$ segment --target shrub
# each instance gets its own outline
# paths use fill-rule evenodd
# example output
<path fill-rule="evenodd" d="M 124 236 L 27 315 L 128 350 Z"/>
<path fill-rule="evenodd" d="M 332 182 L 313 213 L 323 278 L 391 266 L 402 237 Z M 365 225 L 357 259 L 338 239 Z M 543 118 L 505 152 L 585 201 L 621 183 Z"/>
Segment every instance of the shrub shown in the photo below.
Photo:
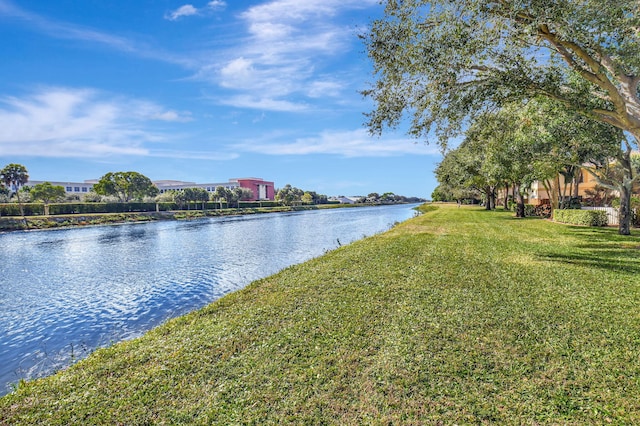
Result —
<path fill-rule="evenodd" d="M 564 210 L 556 209 L 553 214 L 555 222 L 559 222 L 577 225 L 592 226 L 607 226 L 607 215 L 605 211 L 591 210 Z"/>
<path fill-rule="evenodd" d="M 240 201 L 240 207 L 246 208 L 265 207 L 276 207 L 280 205 L 280 203 L 275 201 Z"/>
<path fill-rule="evenodd" d="M 534 209 L 534 215 L 545 218 L 550 218 L 552 213 L 552 209 L 550 204 L 543 204 L 536 206 Z"/>
<path fill-rule="evenodd" d="M 21 216 L 19 204 L 15 203 L 5 203 L 0 205 L 0 216 Z M 24 212 L 25 216 L 41 215 L 44 213 L 44 209 L 43 204 L 39 203 L 23 203 Z"/>
<path fill-rule="evenodd" d="M 525 217 L 528 217 L 535 216 L 535 206 L 534 206 L 531 204 L 526 204 L 524 205 L 525 209 Z"/>

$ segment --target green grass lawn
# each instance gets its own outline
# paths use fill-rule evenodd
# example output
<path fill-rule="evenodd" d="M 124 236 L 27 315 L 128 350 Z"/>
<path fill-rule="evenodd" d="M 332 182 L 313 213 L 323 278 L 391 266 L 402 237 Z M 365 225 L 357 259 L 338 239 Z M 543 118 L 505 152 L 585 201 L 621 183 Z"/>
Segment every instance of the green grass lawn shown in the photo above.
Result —
<path fill-rule="evenodd" d="M 6 424 L 335 424 L 346 425 L 373 424 L 640 424 L 640 237 L 619 237 L 615 229 L 571 227 L 537 219 L 514 219 L 511 213 L 443 206 L 395 227 L 389 232 L 351 244 L 257 282 L 206 307 L 155 329 L 141 338 L 96 351 L 89 358 L 49 378 L 21 384 L 16 392 L 0 399 L 0 422 Z"/>

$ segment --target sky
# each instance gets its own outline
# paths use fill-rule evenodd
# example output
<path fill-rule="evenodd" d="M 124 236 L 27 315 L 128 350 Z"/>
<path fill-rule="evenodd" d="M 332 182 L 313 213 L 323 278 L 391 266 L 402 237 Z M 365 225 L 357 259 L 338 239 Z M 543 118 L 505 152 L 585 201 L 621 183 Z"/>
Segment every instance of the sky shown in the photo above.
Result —
<path fill-rule="evenodd" d="M 226 182 L 230 178 L 255 177 L 274 182 L 276 189 L 288 185 L 330 196 L 393 192 L 400 195 L 428 198 L 437 184 L 433 172 L 442 157 L 436 143 L 413 139 L 401 131 L 385 131 L 382 136 L 371 136 L 367 130 L 365 113 L 373 110 L 373 102 L 359 94 L 375 81 L 370 60 L 358 35 L 383 12 L 378 0 L 55 0 L 0 0 L 0 167 L 10 163 L 25 164 L 32 180 L 83 182 L 115 171 L 136 171 L 154 180 L 172 179 L 201 183 Z"/>

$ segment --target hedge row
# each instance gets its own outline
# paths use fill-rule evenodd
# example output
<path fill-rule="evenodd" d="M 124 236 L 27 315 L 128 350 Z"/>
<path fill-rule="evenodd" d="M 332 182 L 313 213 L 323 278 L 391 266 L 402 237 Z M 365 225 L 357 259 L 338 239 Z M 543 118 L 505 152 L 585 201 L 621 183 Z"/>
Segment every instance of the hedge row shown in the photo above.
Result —
<path fill-rule="evenodd" d="M 54 215 L 77 214 L 114 213 L 145 212 L 152 211 L 156 211 L 156 203 L 62 203 L 58 204 L 49 204 L 49 214 Z M 21 216 L 19 204 L 13 203 L 7 203 L 5 204 L 0 204 L 0 216 Z M 44 215 L 44 205 L 41 203 L 27 203 L 23 205 L 25 215 L 29 216 Z M 158 207 L 160 211 L 173 210 L 177 208 L 174 203 L 158 203 Z"/>
<path fill-rule="evenodd" d="M 556 209 L 553 213 L 553 217 L 556 222 L 578 225 L 591 226 L 606 226 L 608 222 L 606 211 L 590 210 L 581 210 L 565 209 L 567 210 Z"/>
<path fill-rule="evenodd" d="M 165 202 L 156 203 L 154 202 L 131 202 L 127 203 L 62 203 L 49 205 L 49 215 L 83 214 L 110 213 L 123 213 L 146 212 L 161 211 L 184 210 L 202 210 L 203 206 L 201 202 L 178 205 L 177 203 Z M 25 203 L 23 206 L 25 216 L 38 216 L 44 214 L 44 205 L 41 203 Z M 0 216 L 20 216 L 20 206 L 16 203 L 5 203 L 0 205 Z M 244 208 L 275 207 L 280 205 L 277 201 L 266 201 L 244 202 L 240 201 L 239 207 Z M 212 210 L 221 209 L 220 202 L 206 202 L 204 206 L 205 210 Z M 222 208 L 227 208 L 227 204 L 223 203 Z"/>

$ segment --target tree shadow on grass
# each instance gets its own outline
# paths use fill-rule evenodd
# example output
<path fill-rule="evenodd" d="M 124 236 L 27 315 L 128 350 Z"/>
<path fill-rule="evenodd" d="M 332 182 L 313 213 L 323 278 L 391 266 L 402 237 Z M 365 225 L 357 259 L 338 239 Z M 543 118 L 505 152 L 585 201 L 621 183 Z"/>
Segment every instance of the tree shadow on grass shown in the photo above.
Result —
<path fill-rule="evenodd" d="M 571 235 L 577 237 L 579 241 L 576 245 L 564 252 L 559 252 L 557 248 L 549 247 L 549 249 L 539 253 L 540 258 L 575 265 L 593 267 L 619 273 L 634 274 L 640 273 L 640 236 L 636 235 L 626 236 L 619 235 L 616 228 L 602 228 L 570 226 Z"/>
<path fill-rule="evenodd" d="M 480 213 L 489 213 L 493 214 L 496 220 L 524 221 L 541 220 L 545 220 L 545 218 L 538 216 L 529 216 L 522 218 L 516 217 L 516 213 L 512 211 L 500 209 L 491 210 L 487 210 L 483 208 L 476 210 Z"/>

